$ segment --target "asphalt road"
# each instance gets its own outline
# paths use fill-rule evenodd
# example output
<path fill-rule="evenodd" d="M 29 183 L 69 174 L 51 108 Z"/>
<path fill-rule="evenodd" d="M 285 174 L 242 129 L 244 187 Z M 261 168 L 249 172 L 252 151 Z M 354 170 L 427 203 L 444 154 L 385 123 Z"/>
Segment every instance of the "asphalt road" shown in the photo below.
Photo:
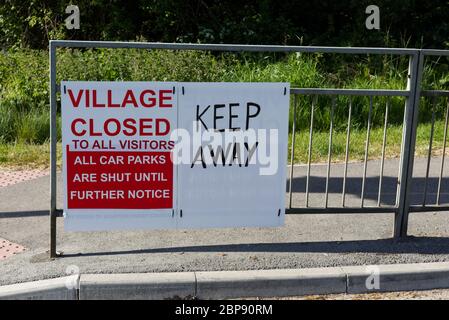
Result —
<path fill-rule="evenodd" d="M 393 214 L 343 214 L 339 215 L 323 214 L 287 215 L 285 226 L 277 228 L 238 228 L 230 229 L 142 231 L 128 232 L 95 232 L 70 233 L 64 232 L 62 219 L 58 219 L 58 250 L 63 251 L 63 256 L 54 261 L 49 261 L 47 257 L 49 230 L 48 208 L 49 204 L 49 176 L 0 188 L 0 237 L 28 247 L 26 251 L 0 262 L 0 285 L 24 281 L 29 281 L 65 275 L 68 270 L 78 270 L 82 273 L 107 273 L 167 271 L 234 270 L 319 267 L 329 266 L 449 261 L 449 216 L 444 212 L 417 213 L 410 216 L 409 234 L 415 236 L 397 244 L 392 240 Z M 386 162 L 382 199 L 382 205 L 394 204 L 398 167 L 398 159 L 391 159 Z M 322 206 L 326 166 L 316 164 L 312 169 L 310 193 L 310 205 Z M 348 174 L 347 205 L 360 205 L 361 163 L 350 164 Z M 379 161 L 369 161 L 365 205 L 377 204 Z M 331 172 L 329 206 L 341 204 L 342 165 L 335 165 Z M 295 166 L 293 186 L 294 193 L 293 206 L 302 206 L 304 201 L 304 166 Z M 412 191 L 415 203 L 422 203 L 423 177 L 425 173 L 425 159 L 416 159 L 416 178 Z M 439 171 L 439 161 L 436 157 L 432 163 L 428 188 L 428 202 L 434 202 Z M 443 203 L 449 203 L 449 182 L 447 177 L 443 182 Z M 449 162 L 447 162 L 445 175 L 449 170 Z M 57 204 L 61 208 L 61 196 Z"/>

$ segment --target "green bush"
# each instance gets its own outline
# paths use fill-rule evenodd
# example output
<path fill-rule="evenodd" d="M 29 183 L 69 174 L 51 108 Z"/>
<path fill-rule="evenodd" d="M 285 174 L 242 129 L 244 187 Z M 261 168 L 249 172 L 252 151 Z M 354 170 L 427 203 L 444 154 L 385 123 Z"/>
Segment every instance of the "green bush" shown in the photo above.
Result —
<path fill-rule="evenodd" d="M 50 39 L 118 40 L 127 41 L 142 38 L 150 41 L 220 43 L 271 44 L 342 46 L 370 46 L 389 47 L 408 46 L 412 47 L 443 48 L 447 47 L 449 28 L 448 16 L 449 4 L 446 0 L 428 0 L 424 1 L 408 0 L 393 1 L 389 0 L 355 0 L 337 1 L 333 0 L 305 1 L 252 0 L 246 1 L 227 0 L 217 1 L 191 0 L 150 1 L 146 0 L 129 1 L 123 0 L 78 0 L 73 3 L 79 6 L 81 18 L 81 28 L 77 30 L 69 30 L 64 26 L 65 8 L 71 1 L 55 0 L 48 1 L 36 0 L 0 0 L 0 47 L 10 48 L 14 47 L 46 48 Z M 366 30 L 365 25 L 365 9 L 370 3 L 379 6 L 381 14 L 381 26 L 379 30 Z"/>

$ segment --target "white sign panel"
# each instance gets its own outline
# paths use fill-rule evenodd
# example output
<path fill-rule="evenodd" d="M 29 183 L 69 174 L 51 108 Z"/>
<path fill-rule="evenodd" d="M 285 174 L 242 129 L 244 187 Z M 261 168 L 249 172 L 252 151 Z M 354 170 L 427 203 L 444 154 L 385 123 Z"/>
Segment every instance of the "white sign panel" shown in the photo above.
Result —
<path fill-rule="evenodd" d="M 67 230 L 137 229 L 146 228 L 175 228 L 173 212 L 176 201 L 176 180 L 175 169 L 170 156 L 174 144 L 169 135 L 177 128 L 177 98 L 175 83 L 141 82 L 62 82 L 61 86 L 64 200 L 65 225 Z"/>
<path fill-rule="evenodd" d="M 278 226 L 284 223 L 288 127 L 289 97 L 289 84 L 285 83 L 183 83 L 182 93 L 179 97 L 178 118 L 178 126 L 187 132 L 179 132 L 180 137 L 190 136 L 190 146 L 182 145 L 182 159 L 178 165 L 178 210 L 182 216 L 179 220 L 179 227 L 227 227 L 250 226 Z"/>

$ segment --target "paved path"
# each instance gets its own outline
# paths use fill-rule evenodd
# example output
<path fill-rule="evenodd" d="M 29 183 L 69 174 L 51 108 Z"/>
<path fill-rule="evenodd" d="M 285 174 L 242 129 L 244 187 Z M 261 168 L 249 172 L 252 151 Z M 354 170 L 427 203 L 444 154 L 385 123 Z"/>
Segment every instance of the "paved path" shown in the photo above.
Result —
<path fill-rule="evenodd" d="M 288 268 L 374 264 L 409 263 L 416 262 L 449 261 L 449 216 L 445 213 L 411 214 L 409 233 L 416 237 L 400 243 L 391 241 L 393 214 L 297 215 L 287 215 L 285 227 L 276 228 L 250 228 L 174 231 L 101 232 L 64 233 L 62 219 L 58 219 L 58 250 L 64 251 L 64 256 L 56 261 L 48 261 L 47 256 L 49 233 L 48 209 L 49 203 L 49 177 L 45 176 L 0 188 L 0 237 L 28 248 L 23 252 L 0 261 L 0 285 L 23 281 L 29 281 L 64 275 L 75 270 L 85 273 L 105 273 L 171 271 L 231 270 Z M 398 159 L 392 159 L 387 162 L 385 170 L 386 176 L 382 201 L 386 204 L 394 197 Z M 358 163 L 350 166 L 348 185 L 348 204 L 360 204 L 360 179 L 356 178 L 363 166 Z M 326 167 L 318 164 L 312 168 L 313 176 L 311 190 L 311 204 L 322 204 L 322 191 Z M 373 160 L 368 166 L 367 193 L 368 201 L 377 201 L 377 179 L 379 163 Z M 330 204 L 340 204 L 341 179 L 342 165 L 337 165 L 332 171 Z M 304 166 L 296 166 L 294 178 L 294 205 L 303 205 Z M 432 162 L 428 201 L 434 201 L 439 164 L 438 159 Z M 420 201 L 419 193 L 423 187 L 422 178 L 426 162 L 419 158 L 416 166 L 418 179 L 412 192 L 416 193 L 416 203 Z M 446 177 L 443 186 L 445 202 L 449 202 L 449 182 Z M 61 196 L 57 204 L 61 207 Z M 446 173 L 449 167 L 447 162 Z"/>
<path fill-rule="evenodd" d="M 0 188 L 4 187 L 18 183 L 35 179 L 43 176 L 48 175 L 49 170 L 35 169 L 23 170 L 19 170 L 0 168 Z"/>

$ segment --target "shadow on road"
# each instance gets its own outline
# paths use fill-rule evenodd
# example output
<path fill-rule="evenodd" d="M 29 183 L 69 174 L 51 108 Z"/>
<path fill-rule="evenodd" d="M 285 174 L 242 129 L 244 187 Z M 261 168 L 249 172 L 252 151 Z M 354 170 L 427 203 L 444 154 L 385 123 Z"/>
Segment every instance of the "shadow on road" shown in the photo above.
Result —
<path fill-rule="evenodd" d="M 395 205 L 397 187 L 397 177 L 384 176 L 382 182 L 382 187 L 381 204 L 386 205 Z M 414 195 L 412 198 L 412 205 L 421 205 L 423 201 L 425 181 L 425 177 L 414 177 L 412 181 L 412 187 L 411 191 Z M 365 181 L 365 199 L 377 201 L 379 189 L 379 177 L 367 177 Z M 362 177 L 347 177 L 346 182 L 346 194 L 354 196 L 359 199 L 361 198 L 362 182 Z M 324 197 L 326 182 L 326 177 L 320 176 L 310 176 L 309 194 L 323 194 Z M 429 177 L 427 181 L 427 191 L 426 204 L 432 205 L 436 203 L 438 184 L 438 177 Z M 329 177 L 329 194 L 341 194 L 343 190 L 343 177 Z M 293 178 L 292 185 L 292 189 L 293 193 L 306 193 L 306 176 Z M 449 204 L 449 178 L 442 178 L 440 200 L 442 204 Z M 287 191 L 289 184 L 287 181 Z M 339 201 L 338 206 L 341 206 Z"/>
<path fill-rule="evenodd" d="M 37 210 L 35 211 L 25 211 L 5 212 L 0 212 L 0 219 L 3 218 L 15 218 L 32 217 L 45 216 L 49 216 L 49 210 Z"/>
<path fill-rule="evenodd" d="M 246 253 L 252 252 L 286 253 L 363 253 L 386 254 L 449 254 L 449 238 L 439 237 L 411 237 L 407 239 L 399 242 L 391 239 L 345 241 L 300 242 L 274 243 L 227 244 L 221 245 L 209 245 L 187 246 L 132 250 L 71 254 L 64 254 L 63 257 L 90 256 L 101 256 L 118 255 L 141 254 L 168 253 L 183 253 L 187 252 L 202 253 L 212 252 L 223 253 L 227 252 Z"/>

